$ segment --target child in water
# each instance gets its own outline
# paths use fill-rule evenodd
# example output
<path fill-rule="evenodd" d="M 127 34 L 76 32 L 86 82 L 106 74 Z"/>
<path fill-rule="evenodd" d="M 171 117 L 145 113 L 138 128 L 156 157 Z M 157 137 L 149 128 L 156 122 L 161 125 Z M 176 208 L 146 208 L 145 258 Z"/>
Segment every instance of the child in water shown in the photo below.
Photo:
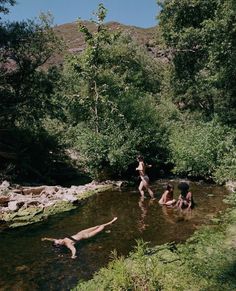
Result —
<path fill-rule="evenodd" d="M 164 205 L 170 206 L 175 204 L 176 202 L 176 201 L 173 197 L 173 186 L 171 184 L 167 184 L 166 186 L 166 190 L 165 191 L 162 195 L 161 199 L 159 200 L 159 204 Z"/>
<path fill-rule="evenodd" d="M 193 196 L 191 192 L 189 191 L 189 187 L 188 183 L 184 182 L 180 182 L 182 183 L 179 183 L 178 188 L 181 192 L 181 193 L 178 199 L 176 206 L 180 208 L 181 209 L 185 208 L 190 209 L 192 209 L 194 206 Z"/>

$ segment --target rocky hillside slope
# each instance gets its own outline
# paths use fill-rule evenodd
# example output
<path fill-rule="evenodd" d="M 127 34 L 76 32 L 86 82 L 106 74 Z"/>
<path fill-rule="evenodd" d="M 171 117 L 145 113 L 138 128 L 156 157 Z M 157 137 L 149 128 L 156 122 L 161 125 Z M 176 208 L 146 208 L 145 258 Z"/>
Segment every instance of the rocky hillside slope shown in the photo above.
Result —
<path fill-rule="evenodd" d="M 79 31 L 77 22 L 72 22 L 74 23 L 69 23 L 57 26 L 55 28 L 56 34 L 64 40 L 66 46 L 65 50 L 59 55 L 52 57 L 48 63 L 48 65 L 59 64 L 63 63 L 63 55 L 67 52 L 74 53 L 82 51 L 85 47 L 85 43 L 84 39 L 83 34 Z M 106 25 L 110 31 L 120 31 L 125 33 L 129 35 L 139 44 L 147 48 L 148 51 L 151 51 L 150 47 L 152 47 L 156 40 L 158 35 L 158 27 L 145 28 L 141 28 L 133 26 L 129 26 L 125 25 L 115 22 L 108 22 Z M 92 33 L 96 28 L 94 23 L 87 21 L 83 22 L 86 26 Z"/>

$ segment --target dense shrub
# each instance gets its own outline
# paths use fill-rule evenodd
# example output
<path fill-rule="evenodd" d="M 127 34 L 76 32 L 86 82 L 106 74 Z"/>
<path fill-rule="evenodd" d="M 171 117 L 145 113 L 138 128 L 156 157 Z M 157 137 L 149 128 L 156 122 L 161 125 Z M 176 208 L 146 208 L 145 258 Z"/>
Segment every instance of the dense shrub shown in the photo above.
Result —
<path fill-rule="evenodd" d="M 81 123 L 71 129 L 69 134 L 73 140 L 72 143 L 73 148 L 79 152 L 79 164 L 91 177 L 98 179 L 102 179 L 113 176 L 114 174 L 119 175 L 126 170 L 128 166 L 134 160 L 136 153 L 135 147 L 138 142 L 138 132 L 130 129 L 129 126 L 120 128 L 119 126 L 111 121 L 109 125 L 97 134 L 83 123 Z"/>
<path fill-rule="evenodd" d="M 233 157 L 235 150 L 234 137 L 235 139 L 234 131 L 225 126 L 223 126 L 215 121 L 207 122 L 209 123 L 185 121 L 186 122 L 177 122 L 172 128 L 170 136 L 170 150 L 173 164 L 175 165 L 174 172 L 178 174 L 185 174 L 197 177 L 199 176 L 212 178 L 213 177 L 217 180 L 222 182 L 235 176 L 233 172 L 231 172 L 234 168 L 235 163 Z"/>
<path fill-rule="evenodd" d="M 234 146 L 233 146 L 224 154 L 223 154 L 222 158 L 220 161 L 219 165 L 216 169 L 214 173 L 214 178 L 217 182 L 222 183 L 225 181 L 231 180 L 234 181 L 236 180 L 236 147 Z"/>

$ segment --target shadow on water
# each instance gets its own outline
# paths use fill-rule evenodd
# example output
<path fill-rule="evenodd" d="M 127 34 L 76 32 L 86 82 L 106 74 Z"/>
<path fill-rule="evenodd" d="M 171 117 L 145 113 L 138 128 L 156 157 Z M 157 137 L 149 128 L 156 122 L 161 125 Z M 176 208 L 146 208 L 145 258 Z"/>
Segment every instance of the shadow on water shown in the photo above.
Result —
<path fill-rule="evenodd" d="M 227 207 L 221 202 L 227 191 L 222 187 L 198 183 L 191 183 L 190 187 L 198 207 L 190 212 L 181 212 L 173 208 L 161 207 L 158 203 L 166 181 L 160 181 L 152 185 L 157 197 L 154 201 L 147 199 L 141 200 L 136 189 L 129 189 L 125 191 L 115 191 L 98 194 L 93 197 L 83 206 L 74 211 L 60 215 L 41 224 L 0 233 L 0 290 L 69 290 L 80 280 L 87 280 L 98 270 L 109 262 L 112 250 L 116 249 L 119 254 L 127 255 L 134 247 L 137 239 L 141 238 L 152 246 L 172 241 L 180 242 L 185 240 L 201 225 L 208 222 L 217 213 Z M 97 236 L 89 240 L 81 242 L 77 246 L 78 257 L 74 260 L 71 259 L 68 250 L 53 248 L 50 242 L 42 242 L 40 237 L 54 237 L 59 238 L 74 234 L 82 229 L 106 222 L 115 216 L 119 217 L 116 223 Z M 178 198 L 177 181 L 172 181 L 175 188 L 175 198 Z"/>

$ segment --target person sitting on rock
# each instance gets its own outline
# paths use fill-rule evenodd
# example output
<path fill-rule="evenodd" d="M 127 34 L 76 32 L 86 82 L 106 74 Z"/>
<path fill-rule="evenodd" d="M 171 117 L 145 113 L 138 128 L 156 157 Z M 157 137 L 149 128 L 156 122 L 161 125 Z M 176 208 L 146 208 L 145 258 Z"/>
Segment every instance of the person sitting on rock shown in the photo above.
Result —
<path fill-rule="evenodd" d="M 94 236 L 104 230 L 105 226 L 107 226 L 111 224 L 117 220 L 117 217 L 114 218 L 114 219 L 107 223 L 89 228 L 84 230 L 80 231 L 74 235 L 70 236 L 68 236 L 62 239 L 49 238 L 45 237 L 40 239 L 43 241 L 52 241 L 54 246 L 64 246 L 68 248 L 71 252 L 72 254 L 71 258 L 76 258 L 76 251 L 75 244 L 79 242 L 81 240 L 90 238 Z"/>

